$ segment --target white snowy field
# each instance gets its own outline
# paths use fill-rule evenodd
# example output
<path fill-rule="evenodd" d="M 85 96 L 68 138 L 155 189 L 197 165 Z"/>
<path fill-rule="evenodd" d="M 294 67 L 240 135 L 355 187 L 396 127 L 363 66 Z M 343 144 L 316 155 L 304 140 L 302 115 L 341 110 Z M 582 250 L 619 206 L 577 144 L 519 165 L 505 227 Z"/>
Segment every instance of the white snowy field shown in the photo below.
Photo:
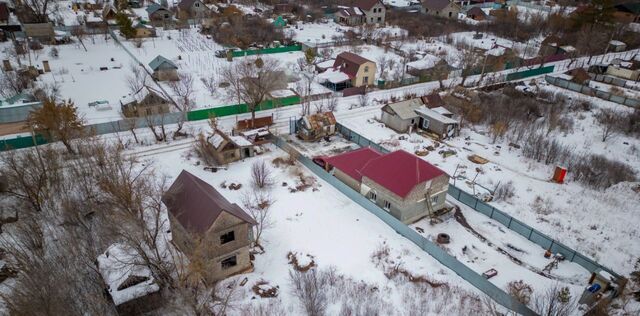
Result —
<path fill-rule="evenodd" d="M 78 108 L 79 113 L 85 118 L 87 122 L 94 123 L 117 120 L 121 118 L 119 100 L 128 93 L 126 78 L 129 72 L 129 66 L 132 62 L 132 58 L 110 37 L 106 39 L 102 34 L 85 38 L 83 42 L 84 46 L 77 41 L 68 45 L 46 46 L 41 51 L 31 51 L 30 58 L 22 58 L 22 64 L 29 63 L 43 70 L 43 61 L 48 59 L 51 71 L 38 77 L 38 81 L 44 84 L 58 84 L 60 96 L 65 99 L 71 99 Z M 111 106 L 110 110 L 98 110 L 93 107 L 89 107 L 88 103 L 102 100 L 108 101 Z M 58 51 L 58 57 L 53 57 L 49 54 L 54 46 Z M 2 49 L 6 51 L 11 46 L 11 42 L 2 43 Z"/>
<path fill-rule="evenodd" d="M 640 222 L 638 183 L 620 183 L 605 190 L 591 189 L 570 180 L 562 184 L 550 183 L 554 166 L 535 162 L 523 157 L 519 150 L 508 146 L 507 140 L 492 144 L 485 129 L 472 130 L 464 128 L 460 136 L 446 142 L 423 158 L 452 175 L 458 166 L 458 174 L 472 179 L 480 169 L 476 182 L 492 190 L 497 184 L 512 181 L 515 188 L 515 195 L 511 200 L 490 203 L 505 212 L 622 274 L 629 274 L 640 251 L 640 243 L 636 242 L 640 234 L 638 223 Z M 591 112 L 576 120 L 573 133 L 565 135 L 553 131 L 551 135 L 566 145 L 575 146 L 575 153 L 586 152 L 604 155 L 629 164 L 636 172 L 640 171 L 640 157 L 637 150 L 640 145 L 637 139 L 621 136 L 605 143 L 600 140 L 600 132 Z M 370 114 L 362 117 L 339 120 L 345 126 L 392 150 L 401 148 L 411 152 L 423 149 L 434 144 L 432 140 L 415 134 L 402 136 L 370 119 L 380 114 Z M 477 165 L 466 158 L 474 153 L 490 160 L 486 165 Z M 455 155 L 444 158 L 436 152 L 445 149 L 457 151 Z M 600 107 L 619 106 L 610 102 L 601 102 L 592 97 Z M 472 188 L 458 179 L 458 187 L 470 192 Z M 556 87 L 544 87 L 551 90 Z M 484 190 L 476 187 L 479 192 Z"/>
<path fill-rule="evenodd" d="M 469 31 L 467 32 L 462 32 L 452 33 L 451 35 L 455 44 L 478 49 L 487 50 L 491 49 L 496 45 L 513 49 L 521 58 L 531 58 L 537 56 L 538 51 L 542 40 L 541 38 L 532 38 L 526 43 L 518 42 L 496 36 L 492 34 L 484 33 L 482 38 L 474 38 L 475 31 Z"/>
<path fill-rule="evenodd" d="M 312 259 L 317 269 L 324 270 L 333 267 L 342 278 L 352 279 L 354 286 L 378 289 L 366 294 L 375 297 L 382 313 L 390 315 L 405 315 L 410 312 L 411 304 L 403 303 L 409 293 L 431 297 L 431 308 L 441 305 L 439 311 L 432 310 L 428 315 L 468 313 L 473 306 L 481 303 L 476 297 L 481 293 L 435 260 L 412 243 L 396 233 L 391 228 L 328 184 L 317 178 L 305 168 L 297 165 L 276 167 L 270 162 L 277 157 L 286 157 L 286 153 L 269 144 L 265 154 L 230 164 L 227 169 L 213 173 L 203 170 L 201 165 L 196 165 L 196 159 L 191 157 L 190 149 L 167 152 L 145 159 L 152 162 L 153 166 L 171 179 L 176 177 L 183 169 L 192 173 L 212 185 L 231 201 L 242 205 L 243 195 L 251 190 L 251 163 L 262 159 L 269 164 L 273 170 L 274 185 L 267 192 L 274 201 L 271 207 L 271 226 L 264 231 L 262 244 L 266 253 L 256 255 L 253 272 L 234 277 L 238 279 L 248 278 L 248 282 L 241 290 L 241 302 L 250 305 L 265 304 L 275 299 L 259 298 L 250 288 L 260 281 L 267 281 L 270 286 L 278 286 L 278 303 L 285 307 L 288 314 L 298 314 L 303 313 L 290 291 L 289 272 L 292 268 L 287 259 L 288 252 L 297 253 L 299 259 L 308 262 Z M 425 292 L 417 292 L 414 283 L 384 276 L 391 264 L 400 267 L 414 276 L 422 276 L 435 283 L 448 283 L 446 287 L 429 289 Z M 342 289 L 339 296 L 329 304 L 330 315 L 337 315 L 353 298 Z M 299 184 L 302 175 L 311 186 L 307 190 L 291 193 L 289 189 Z M 382 262 L 372 259 L 374 252 L 388 247 L 390 253 Z M 242 184 L 242 188 L 236 191 L 221 188 L 222 182 Z M 472 304 L 441 304 L 449 300 L 464 300 L 473 297 Z"/>

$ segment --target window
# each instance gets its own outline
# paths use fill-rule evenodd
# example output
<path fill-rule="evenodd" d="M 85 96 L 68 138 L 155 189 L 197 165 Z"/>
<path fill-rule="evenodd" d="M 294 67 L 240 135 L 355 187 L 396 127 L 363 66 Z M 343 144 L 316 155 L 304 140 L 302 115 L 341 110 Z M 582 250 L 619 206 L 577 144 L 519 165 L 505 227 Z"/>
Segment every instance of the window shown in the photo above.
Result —
<path fill-rule="evenodd" d="M 425 8 L 425 12 L 428 13 L 429 11 L 429 9 L 427 8 Z"/>
<path fill-rule="evenodd" d="M 221 261 L 221 265 L 222 269 L 227 269 L 233 267 L 237 265 L 237 258 L 234 254 L 234 256 L 228 258 Z"/>
<path fill-rule="evenodd" d="M 225 244 L 235 240 L 235 238 L 234 231 L 231 231 L 220 235 L 220 240 L 221 244 Z"/>
<path fill-rule="evenodd" d="M 374 19 L 372 16 L 370 19 L 370 22 L 373 22 L 374 20 Z"/>
<path fill-rule="evenodd" d="M 365 66 L 364 68 L 364 72 L 368 72 L 369 70 L 369 66 Z"/>
<path fill-rule="evenodd" d="M 448 16 L 451 17 L 452 17 L 452 12 L 449 12 Z"/>
<path fill-rule="evenodd" d="M 165 19 L 169 19 L 169 14 L 165 14 L 164 17 Z"/>
<path fill-rule="evenodd" d="M 363 78 L 363 84 L 368 84 L 368 78 L 370 77 L 366 76 Z"/>
<path fill-rule="evenodd" d="M 423 119 L 422 126 L 424 129 L 428 129 L 429 127 L 429 120 L 424 118 Z"/>
<path fill-rule="evenodd" d="M 388 209 L 389 211 L 391 207 L 391 203 L 388 201 L 384 201 L 384 209 L 388 211 Z"/>
<path fill-rule="evenodd" d="M 432 204 L 437 204 L 438 202 L 438 196 L 434 196 L 430 198 L 432 199 L 431 200 Z"/>
<path fill-rule="evenodd" d="M 381 22 L 382 20 L 381 16 L 380 18 L 379 16 L 377 19 L 378 22 Z"/>
<path fill-rule="evenodd" d="M 377 197 L 376 193 L 372 191 L 370 191 L 369 194 L 369 199 L 373 200 L 371 201 L 376 201 Z"/>
<path fill-rule="evenodd" d="M 199 7 L 199 3 L 195 3 L 195 7 Z"/>

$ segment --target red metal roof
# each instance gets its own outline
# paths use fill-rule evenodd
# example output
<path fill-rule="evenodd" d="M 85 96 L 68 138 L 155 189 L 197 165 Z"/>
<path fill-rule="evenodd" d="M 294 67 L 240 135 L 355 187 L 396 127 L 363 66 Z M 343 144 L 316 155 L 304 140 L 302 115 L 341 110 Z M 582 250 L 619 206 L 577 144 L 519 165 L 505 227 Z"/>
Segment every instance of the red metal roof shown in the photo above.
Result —
<path fill-rule="evenodd" d="M 365 176 L 390 191 L 403 198 L 407 196 L 412 189 L 417 185 L 445 174 L 445 172 L 414 155 L 403 150 L 400 150 L 384 155 L 370 148 L 366 147 L 323 159 L 325 162 L 348 175 L 357 181 L 361 181 L 362 177 Z"/>
<path fill-rule="evenodd" d="M 188 172 L 183 170 L 171 186 L 163 196 L 162 200 L 169 211 L 186 230 L 196 233 L 206 233 L 223 211 L 226 212 L 242 220 L 251 224 L 256 224 L 255 220 L 235 203 L 231 203 L 222 196 L 217 190 L 207 183 L 199 178 Z"/>
<path fill-rule="evenodd" d="M 330 157 L 324 159 L 325 162 L 348 175 L 355 180 L 360 181 L 362 176 L 358 171 L 360 169 L 364 166 L 371 160 L 382 156 L 382 154 L 368 147 L 364 147 L 353 151 Z"/>
<path fill-rule="evenodd" d="M 426 181 L 431 180 L 441 175 L 445 174 L 445 172 L 414 155 L 403 150 L 399 150 L 369 161 L 365 166 L 361 168 L 360 173 L 373 181 L 403 198 L 407 196 L 412 189 L 417 185 Z"/>

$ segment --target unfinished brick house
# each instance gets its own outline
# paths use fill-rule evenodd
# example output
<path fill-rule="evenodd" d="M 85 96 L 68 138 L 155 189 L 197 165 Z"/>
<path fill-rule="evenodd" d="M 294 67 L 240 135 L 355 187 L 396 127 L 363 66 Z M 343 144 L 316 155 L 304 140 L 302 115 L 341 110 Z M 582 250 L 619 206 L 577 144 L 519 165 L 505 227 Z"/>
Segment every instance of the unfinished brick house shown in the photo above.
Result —
<path fill-rule="evenodd" d="M 161 199 L 168 208 L 173 242 L 182 252 L 191 257 L 196 254 L 205 259 L 214 280 L 220 280 L 235 274 L 249 272 L 253 269 L 250 257 L 249 250 L 253 240 L 252 226 L 256 224 L 254 219 L 235 203 L 231 203 L 227 200 L 214 188 L 204 181 L 190 173 L 183 170 Z"/>
<path fill-rule="evenodd" d="M 332 112 L 328 112 L 324 113 L 319 113 L 305 116 L 299 119 L 296 123 L 297 134 L 300 139 L 307 141 L 315 141 L 325 137 L 334 135 L 336 131 L 336 120 Z"/>
<path fill-rule="evenodd" d="M 436 216 L 446 209 L 446 196 L 448 188 L 449 176 L 443 171 L 414 155 L 402 150 L 386 154 L 382 154 L 370 148 L 366 147 L 334 156 L 316 158 L 324 163 L 324 167 L 340 180 L 369 199 L 376 204 L 404 223 L 409 224 L 428 216 Z"/>

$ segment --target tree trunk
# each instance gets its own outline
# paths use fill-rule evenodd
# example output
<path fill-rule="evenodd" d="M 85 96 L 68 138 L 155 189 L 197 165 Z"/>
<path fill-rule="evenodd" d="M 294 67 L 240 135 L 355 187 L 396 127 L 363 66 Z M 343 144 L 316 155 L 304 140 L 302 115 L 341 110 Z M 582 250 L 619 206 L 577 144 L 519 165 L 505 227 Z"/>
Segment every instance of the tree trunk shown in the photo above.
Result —
<path fill-rule="evenodd" d="M 68 140 L 64 139 L 61 139 L 61 141 L 66 148 L 67 150 L 70 154 L 75 155 L 76 153 L 74 149 L 72 147 Z"/>

